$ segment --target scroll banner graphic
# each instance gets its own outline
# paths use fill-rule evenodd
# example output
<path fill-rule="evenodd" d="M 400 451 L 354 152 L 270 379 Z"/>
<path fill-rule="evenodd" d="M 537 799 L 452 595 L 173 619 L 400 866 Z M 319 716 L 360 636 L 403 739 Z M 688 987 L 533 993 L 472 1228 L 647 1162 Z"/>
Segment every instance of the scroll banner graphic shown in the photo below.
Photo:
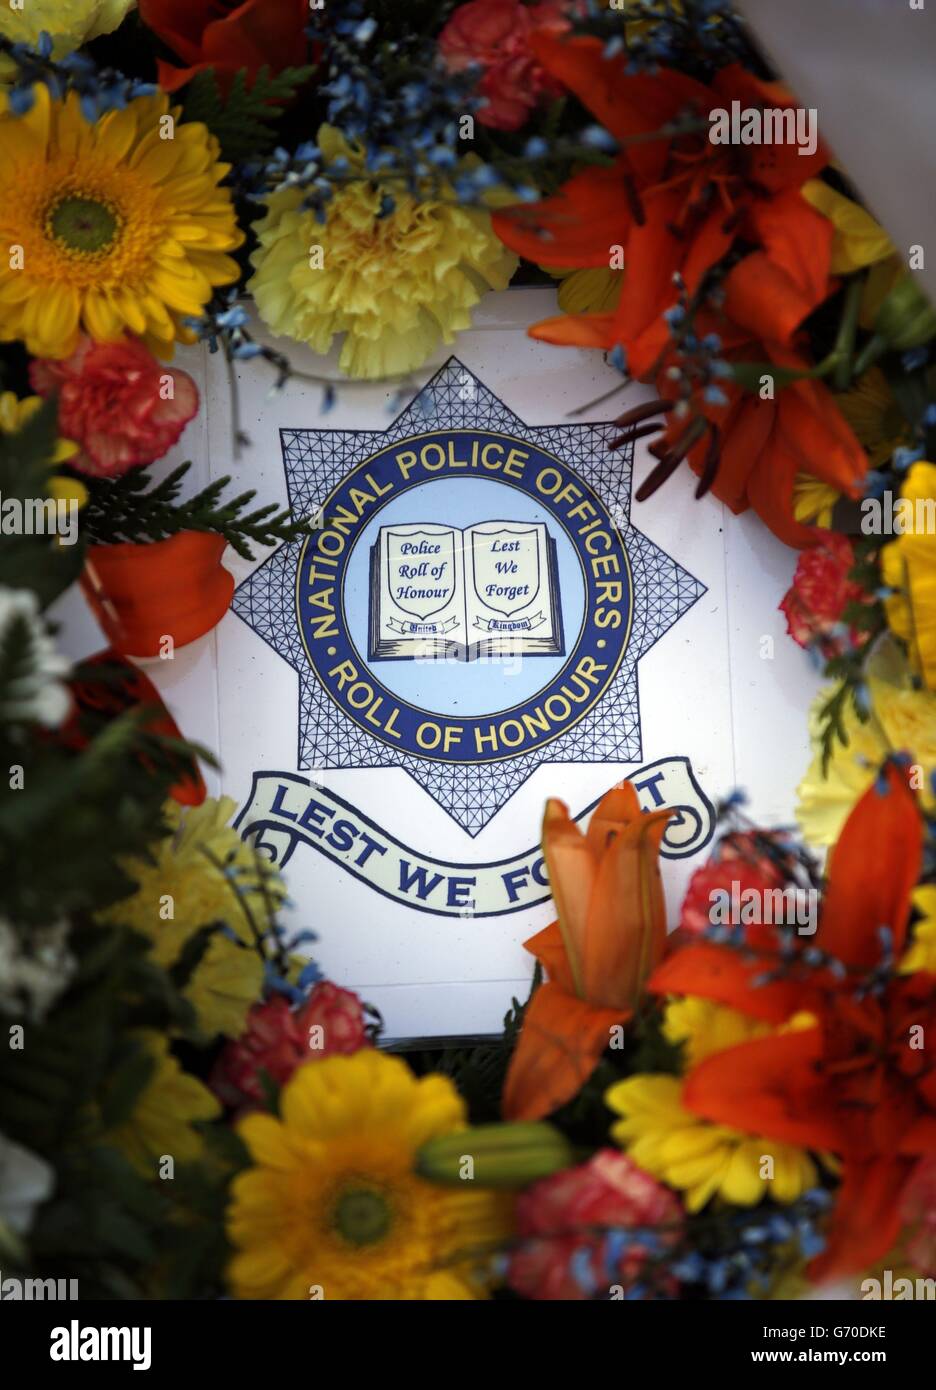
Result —
<path fill-rule="evenodd" d="M 441 635 L 452 630 L 456 626 L 458 621 L 457 617 L 453 616 L 443 622 L 439 623 L 432 622 L 412 621 L 403 622 L 391 616 L 386 622 L 392 631 L 405 635 L 420 635 L 424 636 Z"/>
<path fill-rule="evenodd" d="M 518 619 L 496 619 L 477 617 L 474 623 L 476 629 L 486 632 L 508 633 L 531 631 L 546 622 L 545 615 L 540 611 L 534 616 Z"/>
<path fill-rule="evenodd" d="M 299 844 L 308 845 L 385 896 L 418 910 L 455 918 L 491 917 L 528 909 L 549 899 L 548 879 L 539 845 L 505 860 L 483 863 L 450 862 L 418 852 L 392 835 L 334 791 L 296 773 L 255 771 L 250 797 L 234 823 L 243 839 L 280 868 L 286 866 Z M 659 759 L 626 777 L 635 787 L 644 811 L 672 807 L 674 814 L 667 826 L 661 852 L 664 858 L 684 858 L 697 853 L 714 835 L 715 809 L 699 786 L 687 756 Z M 598 803 L 599 797 L 575 817 L 582 821 Z"/>

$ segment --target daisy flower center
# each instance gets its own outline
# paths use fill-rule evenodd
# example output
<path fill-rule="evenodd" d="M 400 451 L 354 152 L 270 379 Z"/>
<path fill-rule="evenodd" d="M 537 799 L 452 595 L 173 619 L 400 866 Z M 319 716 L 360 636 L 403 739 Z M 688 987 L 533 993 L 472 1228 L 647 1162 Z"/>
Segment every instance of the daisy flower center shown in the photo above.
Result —
<path fill-rule="evenodd" d="M 381 1241 L 386 1237 L 393 1223 L 393 1215 L 389 1202 L 379 1190 L 368 1187 L 353 1187 L 345 1190 L 337 1197 L 332 1214 L 332 1226 L 347 1243 L 357 1246 L 371 1245 Z"/>
<path fill-rule="evenodd" d="M 114 206 L 98 198 L 74 193 L 57 200 L 47 212 L 46 227 L 49 234 L 70 251 L 90 255 L 104 253 L 111 248 L 119 232 L 122 219 Z"/>

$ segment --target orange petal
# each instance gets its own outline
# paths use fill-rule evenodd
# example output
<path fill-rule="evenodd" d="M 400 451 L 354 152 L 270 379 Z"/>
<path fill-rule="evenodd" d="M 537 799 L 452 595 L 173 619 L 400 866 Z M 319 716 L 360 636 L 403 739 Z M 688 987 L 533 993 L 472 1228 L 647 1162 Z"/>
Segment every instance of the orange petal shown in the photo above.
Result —
<path fill-rule="evenodd" d="M 590 169 L 570 179 L 551 197 L 532 204 L 519 204 L 495 213 L 491 219 L 494 230 L 503 243 L 520 255 L 537 262 L 559 267 L 609 267 L 609 246 L 625 244 L 632 219 L 632 211 L 621 170 L 615 167 Z"/>
<path fill-rule="evenodd" d="M 605 57 L 601 41 L 592 37 L 558 38 L 542 31 L 531 36 L 531 47 L 541 64 L 573 92 L 602 125 L 619 141 L 658 130 L 689 108 L 705 114 L 713 103 L 713 93 L 699 82 L 674 70 L 660 68 L 652 74 L 627 74 L 627 55 L 609 59 Z M 626 147 L 629 167 L 643 180 L 660 178 L 673 141 L 665 139 L 639 143 Z"/>
<path fill-rule="evenodd" d="M 891 1250 L 900 1235 L 900 1194 L 913 1165 L 908 1161 L 895 1158 L 881 1158 L 865 1164 L 846 1163 L 828 1233 L 828 1246 L 808 1267 L 812 1280 L 823 1281 L 866 1271 Z"/>
<path fill-rule="evenodd" d="M 594 1008 L 552 983 L 545 983 L 537 990 L 528 1006 L 517 1046 L 513 1054 L 505 1082 L 502 1105 L 504 1117 L 512 1121 L 541 1119 L 575 1096 L 591 1075 L 601 1055 L 611 1040 L 611 1029 L 629 1018 L 628 1010 Z"/>
<path fill-rule="evenodd" d="M 904 772 L 891 761 L 881 776 L 859 800 L 846 821 L 829 859 L 827 887 L 816 942 L 821 949 L 857 968 L 872 968 L 881 958 L 880 927 L 890 928 L 895 955 L 900 955 L 904 945 L 912 891 L 920 875 L 923 832 L 922 821 Z"/>
<path fill-rule="evenodd" d="M 733 949 L 701 941 L 676 952 L 658 966 L 647 987 L 655 993 L 698 995 L 738 1010 L 753 1018 L 775 1023 L 785 1022 L 801 1005 L 801 994 L 792 983 L 785 981 L 762 984 L 754 983 L 766 970 L 765 962 L 746 962 Z"/>
<path fill-rule="evenodd" d="M 613 787 L 604 795 L 591 815 L 586 836 L 589 845 L 596 856 L 607 848 L 610 836 L 636 820 L 643 815 L 636 790 L 630 781 L 623 781 Z"/>
<path fill-rule="evenodd" d="M 583 959 L 587 917 L 597 872 L 597 862 L 583 834 L 569 815 L 567 807 L 560 800 L 550 799 L 547 803 L 544 819 L 542 845 L 551 891 L 575 992 L 579 997 L 586 997 L 583 973 Z"/>
<path fill-rule="evenodd" d="M 614 832 L 600 862 L 588 910 L 584 948 L 584 997 L 591 1003 L 620 1008 L 635 1007 L 647 979 L 662 959 L 666 938 L 665 905 L 659 867 L 659 848 L 671 810 L 643 814 Z"/>
<path fill-rule="evenodd" d="M 613 314 L 595 314 L 565 315 L 540 321 L 528 329 L 528 335 L 535 339 L 559 346 L 606 349 L 613 347 L 617 340 Z"/>
<path fill-rule="evenodd" d="M 557 920 L 523 943 L 525 949 L 537 959 L 544 969 L 549 980 L 557 984 L 570 995 L 576 993 L 567 953 Z"/>
<path fill-rule="evenodd" d="M 721 1051 L 705 1059 L 687 1075 L 682 1097 L 685 1107 L 707 1119 L 782 1142 L 835 1151 L 840 1137 L 826 1083 L 816 1072 L 815 1065 L 822 1052 L 822 1034 L 818 1027 L 771 1035 Z"/>

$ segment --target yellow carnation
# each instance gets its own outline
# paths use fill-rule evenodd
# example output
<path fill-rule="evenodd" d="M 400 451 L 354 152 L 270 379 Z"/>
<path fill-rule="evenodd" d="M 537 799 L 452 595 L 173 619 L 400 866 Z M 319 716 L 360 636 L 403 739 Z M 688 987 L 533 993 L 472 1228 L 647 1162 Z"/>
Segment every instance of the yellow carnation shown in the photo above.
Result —
<path fill-rule="evenodd" d="M 336 191 L 327 206 L 327 221 L 320 225 L 312 210 L 302 210 L 303 191 L 289 188 L 270 195 L 266 215 L 255 227 L 259 245 L 251 258 L 255 272 L 248 286 L 261 316 L 274 333 L 306 343 L 315 353 L 327 354 L 335 335 L 345 334 L 338 365 L 349 377 L 376 378 L 403 374 L 420 367 L 442 342 L 451 343 L 456 332 L 471 326 L 471 309 L 488 289 L 505 289 L 518 262 L 495 235 L 486 209 L 458 205 L 442 198 L 417 201 L 402 185 L 375 184 L 360 176 Z M 317 140 L 327 160 L 346 159 L 352 174 L 362 174 L 364 153 L 326 125 Z M 378 216 L 385 192 L 394 197 L 394 210 L 384 217 Z"/>

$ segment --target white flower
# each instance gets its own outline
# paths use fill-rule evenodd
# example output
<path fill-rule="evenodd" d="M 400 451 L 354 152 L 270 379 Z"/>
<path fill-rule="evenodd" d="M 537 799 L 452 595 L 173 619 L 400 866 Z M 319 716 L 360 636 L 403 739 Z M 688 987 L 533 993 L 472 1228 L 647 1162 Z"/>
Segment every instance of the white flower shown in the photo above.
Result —
<path fill-rule="evenodd" d="M 63 724 L 71 708 L 71 696 L 61 679 L 71 671 L 70 663 L 55 647 L 42 621 L 37 598 L 31 591 L 11 589 L 0 585 L 0 720 L 7 722 L 34 722 L 50 728 Z"/>
<path fill-rule="evenodd" d="M 0 918 L 0 1011 L 11 1017 L 25 1016 L 39 1023 L 67 986 L 74 974 L 76 961 L 67 948 L 68 922 L 63 921 L 41 928 L 25 927 L 17 931 L 6 919 Z"/>
<path fill-rule="evenodd" d="M 54 1187 L 54 1170 L 45 1160 L 0 1133 L 0 1229 L 4 1226 L 18 1236 L 25 1236 L 31 1227 L 36 1209 L 50 1197 Z"/>

